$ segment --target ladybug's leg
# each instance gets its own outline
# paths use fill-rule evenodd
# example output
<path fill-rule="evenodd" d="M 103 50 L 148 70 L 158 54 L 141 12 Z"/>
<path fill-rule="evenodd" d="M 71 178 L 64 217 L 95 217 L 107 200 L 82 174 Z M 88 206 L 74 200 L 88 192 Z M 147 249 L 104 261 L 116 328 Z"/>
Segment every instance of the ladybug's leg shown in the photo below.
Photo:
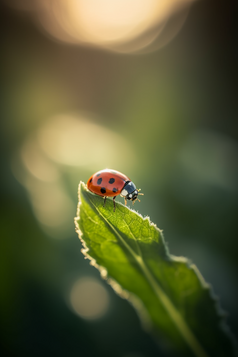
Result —
<path fill-rule="evenodd" d="M 106 199 L 107 197 L 105 195 L 104 199 L 104 203 L 103 207 L 105 207 Z"/>
<path fill-rule="evenodd" d="M 125 197 L 124 199 L 125 201 L 125 205 L 127 205 L 127 201 Z"/>
<path fill-rule="evenodd" d="M 114 213 L 115 211 L 115 206 L 116 208 L 115 201 L 116 195 L 115 197 L 114 195 L 113 199 L 114 209 Z"/>

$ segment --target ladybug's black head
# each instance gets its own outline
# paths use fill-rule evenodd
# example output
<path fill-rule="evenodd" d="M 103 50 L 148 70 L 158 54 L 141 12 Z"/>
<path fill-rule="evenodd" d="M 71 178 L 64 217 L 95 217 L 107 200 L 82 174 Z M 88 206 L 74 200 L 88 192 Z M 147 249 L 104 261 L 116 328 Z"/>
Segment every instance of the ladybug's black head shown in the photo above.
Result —
<path fill-rule="evenodd" d="M 134 205 L 135 200 L 141 201 L 138 199 L 138 195 L 144 195 L 141 193 L 139 193 L 140 189 L 138 191 L 136 188 L 135 184 L 133 182 L 129 181 L 127 181 L 124 186 L 120 194 L 121 194 L 121 196 L 125 198 L 125 205 L 127 200 L 132 200 Z"/>
<path fill-rule="evenodd" d="M 138 195 L 138 191 L 134 183 L 130 181 L 127 181 L 124 186 L 121 192 L 121 195 L 127 200 L 132 200 L 132 201 L 136 200 Z"/>
<path fill-rule="evenodd" d="M 135 201 L 137 199 L 138 195 L 138 190 L 135 190 L 132 194 L 132 198 L 127 198 L 130 199 L 133 201 Z"/>

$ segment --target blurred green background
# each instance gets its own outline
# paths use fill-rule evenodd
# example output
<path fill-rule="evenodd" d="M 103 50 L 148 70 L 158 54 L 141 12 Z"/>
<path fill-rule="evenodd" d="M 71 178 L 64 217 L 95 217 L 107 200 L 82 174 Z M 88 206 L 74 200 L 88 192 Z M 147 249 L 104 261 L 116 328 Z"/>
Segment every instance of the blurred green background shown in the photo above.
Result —
<path fill-rule="evenodd" d="M 150 12 L 154 5 L 153 1 L 140 1 L 140 6 L 123 1 L 122 18 L 119 10 L 108 9 L 106 0 L 101 1 L 101 19 L 93 1 L 81 1 L 82 9 L 75 9 L 74 0 L 70 0 L 60 8 L 60 1 L 21 1 L 7 0 L 1 4 L 1 134 L 1 214 L 0 281 L 1 347 L 4 356 L 69 356 L 140 357 L 167 356 L 142 328 L 134 310 L 128 302 L 119 298 L 81 254 L 81 244 L 75 232 L 73 219 L 76 213 L 77 187 L 80 180 L 86 182 L 91 174 L 107 167 L 118 170 L 129 176 L 145 195 L 133 207 L 144 215 L 148 215 L 163 231 L 171 253 L 188 257 L 195 263 L 220 299 L 223 309 L 228 312 L 228 322 L 234 334 L 238 333 L 237 280 L 238 163 L 237 84 L 236 80 L 237 30 L 235 1 L 181 1 L 181 8 L 173 1 L 164 3 L 164 7 Z M 119 23 L 118 28 L 109 29 Z"/>

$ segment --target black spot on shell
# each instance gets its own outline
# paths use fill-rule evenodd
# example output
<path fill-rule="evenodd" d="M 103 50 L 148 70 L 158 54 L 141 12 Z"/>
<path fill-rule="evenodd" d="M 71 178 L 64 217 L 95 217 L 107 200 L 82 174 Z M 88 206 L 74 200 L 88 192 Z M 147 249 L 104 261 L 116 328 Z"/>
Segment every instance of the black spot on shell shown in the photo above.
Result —
<path fill-rule="evenodd" d="M 116 181 L 115 180 L 114 178 L 110 178 L 109 183 L 112 184 Z"/>
<path fill-rule="evenodd" d="M 113 190 L 112 191 L 116 193 L 117 191 L 118 193 L 118 189 L 117 188 L 113 188 Z"/>
<path fill-rule="evenodd" d="M 96 175 L 98 177 L 102 174 L 100 173 Z"/>
<path fill-rule="evenodd" d="M 105 194 L 106 193 L 106 189 L 103 187 L 102 186 L 101 190 L 100 190 L 102 194 Z"/>
<path fill-rule="evenodd" d="M 102 178 L 100 178 L 97 180 L 97 184 L 100 185 L 102 181 Z"/>
<path fill-rule="evenodd" d="M 92 177 L 89 182 L 91 183 L 92 181 Z"/>

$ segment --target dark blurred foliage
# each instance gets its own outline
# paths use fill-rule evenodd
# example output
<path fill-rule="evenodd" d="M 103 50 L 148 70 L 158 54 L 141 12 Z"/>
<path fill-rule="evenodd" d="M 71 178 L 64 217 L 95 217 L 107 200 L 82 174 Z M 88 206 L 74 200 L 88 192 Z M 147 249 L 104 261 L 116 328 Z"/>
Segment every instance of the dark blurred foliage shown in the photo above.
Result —
<path fill-rule="evenodd" d="M 29 136 L 35 133 L 54 116 L 63 113 L 76 113 L 89 112 L 97 115 L 96 124 L 118 134 L 125 139 L 134 151 L 121 155 L 120 147 L 115 152 L 113 168 L 124 172 L 140 187 L 145 195 L 135 207 L 141 213 L 150 217 L 163 230 L 172 254 L 187 256 L 195 263 L 220 298 L 222 307 L 228 312 L 228 322 L 235 336 L 238 332 L 237 285 L 238 176 L 237 71 L 237 5 L 235 1 L 208 0 L 195 2 L 182 29 L 174 40 L 158 51 L 142 54 L 120 54 L 85 46 L 65 44 L 50 38 L 36 26 L 33 13 L 21 12 L 1 3 L 0 21 L 1 25 L 1 128 L 0 135 L 1 157 L 1 210 L 0 285 L 1 343 L 4 356 L 80 356 L 151 357 L 163 354 L 153 339 L 142 329 L 135 311 L 126 301 L 121 299 L 103 282 L 110 298 L 110 309 L 103 318 L 93 321 L 84 320 L 73 313 L 66 303 L 71 277 L 92 276 L 100 280 L 99 274 L 80 253 L 81 244 L 74 231 L 73 217 L 60 240 L 47 233 L 36 214 L 26 177 L 23 185 L 17 180 L 15 172 L 22 146 Z M 80 180 L 86 181 L 90 174 L 106 165 L 102 167 L 83 167 L 57 166 L 63 180 L 62 186 L 70 199 L 76 213 L 77 185 Z M 84 151 L 85 156 L 89 148 L 97 153 L 100 148 L 94 146 L 95 132 Z M 109 138 L 101 136 L 102 145 Z"/>

